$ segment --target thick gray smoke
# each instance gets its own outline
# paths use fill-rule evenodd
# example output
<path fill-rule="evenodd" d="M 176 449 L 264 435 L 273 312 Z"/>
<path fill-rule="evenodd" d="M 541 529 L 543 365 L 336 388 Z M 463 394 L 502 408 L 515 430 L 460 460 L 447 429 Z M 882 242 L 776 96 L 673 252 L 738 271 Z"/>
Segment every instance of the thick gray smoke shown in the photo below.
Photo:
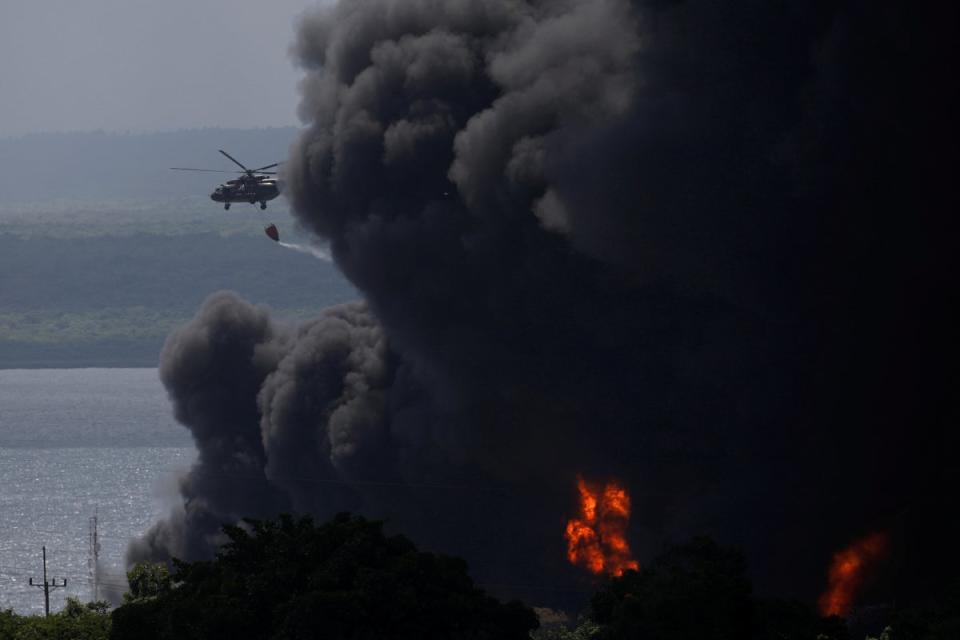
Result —
<path fill-rule="evenodd" d="M 502 585 L 564 585 L 579 575 L 563 560 L 563 524 L 573 513 L 574 475 L 620 478 L 634 495 L 633 543 L 642 559 L 668 540 L 706 533 L 746 548 L 760 589 L 810 596 L 820 587 L 831 552 L 871 528 L 893 529 L 904 558 L 926 546 L 937 502 L 952 497 L 945 479 L 956 438 L 944 427 L 955 413 L 946 383 L 954 318 L 946 315 L 954 225 L 938 206 L 950 173 L 944 157 L 956 138 L 948 117 L 957 104 L 945 85 L 920 78 L 948 70 L 952 17 L 868 3 L 570 0 L 351 0 L 303 17 L 292 52 L 304 71 L 300 114 L 307 125 L 285 168 L 298 221 L 329 243 L 334 259 L 367 301 L 330 310 L 298 328 L 275 326 L 263 312 L 229 295 L 216 295 L 164 348 L 160 370 L 180 420 L 193 432 L 201 457 L 181 486 L 186 506 L 132 547 L 131 558 L 208 555 L 220 522 L 290 510 L 326 516 L 345 508 L 384 518 L 428 548 L 462 554 L 480 581 Z M 930 576 L 899 561 L 899 578 L 913 586 Z M 548 593 L 519 594 L 543 602 Z"/>

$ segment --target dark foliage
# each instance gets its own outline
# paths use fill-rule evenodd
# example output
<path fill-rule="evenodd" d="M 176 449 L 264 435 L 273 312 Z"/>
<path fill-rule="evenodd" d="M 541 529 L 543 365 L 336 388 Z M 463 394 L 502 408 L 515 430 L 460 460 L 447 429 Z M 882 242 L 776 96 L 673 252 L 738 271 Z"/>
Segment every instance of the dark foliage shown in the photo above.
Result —
<path fill-rule="evenodd" d="M 38 615 L 24 616 L 19 615 L 10 610 L 0 610 L 0 640 L 105 640 L 110 636 L 111 619 L 107 612 L 107 602 L 95 602 L 83 603 L 76 599 L 68 597 L 64 609 L 57 613 L 47 616 Z"/>
<path fill-rule="evenodd" d="M 124 594 L 124 602 L 126 603 L 158 598 L 157 597 L 168 594 L 172 586 L 169 571 L 166 565 L 158 563 L 140 563 L 127 573 L 129 591 Z"/>
<path fill-rule="evenodd" d="M 793 602 L 756 600 L 752 596 L 744 558 L 739 552 L 721 547 L 708 538 L 697 538 L 688 543 L 671 548 L 638 572 L 631 571 L 611 581 L 597 592 L 591 603 L 593 619 L 604 627 L 598 637 L 604 640 L 647 638 L 661 640 L 729 639 L 812 640 L 816 638 L 847 640 L 849 636 L 843 620 L 835 617 L 824 619 L 819 617 L 804 604 Z"/>
<path fill-rule="evenodd" d="M 892 612 L 890 625 L 892 629 L 890 636 L 893 640 L 944 640 L 960 638 L 960 579 L 939 597 L 931 599 L 924 603 Z"/>
<path fill-rule="evenodd" d="M 505 640 L 526 638 L 537 623 L 533 611 L 518 603 L 502 604 L 474 587 L 463 560 L 420 552 L 405 537 L 384 537 L 380 523 L 341 513 L 332 521 L 317 528 L 311 519 L 282 516 L 276 521 L 246 520 L 246 527 L 224 526 L 228 541 L 212 561 L 189 563 L 176 561 L 173 590 L 150 600 L 129 603 L 114 611 L 113 639 L 220 638 L 431 639 L 476 639 Z"/>
<path fill-rule="evenodd" d="M 781 600 L 759 600 L 754 603 L 753 612 L 753 637 L 759 640 L 813 640 L 821 637 L 833 640 L 848 640 L 852 637 L 844 620 L 837 616 L 821 618 L 808 606 L 800 602 Z"/>
<path fill-rule="evenodd" d="M 629 571 L 600 590 L 592 600 L 593 617 L 599 623 L 607 626 L 603 639 L 638 638 L 691 638 L 740 639 L 748 637 L 750 631 L 751 585 L 745 574 L 746 564 L 740 553 L 723 549 L 709 539 L 697 538 L 689 543 L 672 548 L 639 572 Z"/>

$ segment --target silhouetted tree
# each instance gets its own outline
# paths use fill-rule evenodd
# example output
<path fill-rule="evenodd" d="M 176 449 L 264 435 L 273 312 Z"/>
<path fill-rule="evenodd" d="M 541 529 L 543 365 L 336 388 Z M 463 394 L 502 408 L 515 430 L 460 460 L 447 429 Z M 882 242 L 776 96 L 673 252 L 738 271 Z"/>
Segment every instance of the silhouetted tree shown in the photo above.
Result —
<path fill-rule="evenodd" d="M 837 616 L 821 617 L 809 606 L 801 602 L 781 600 L 757 600 L 754 605 L 753 618 L 753 637 L 759 640 L 838 640 L 851 640 L 845 620 Z"/>
<path fill-rule="evenodd" d="M 256 638 L 284 639 L 311 638 L 365 640 L 404 639 L 525 640 L 538 623 L 532 610 L 518 603 L 502 604 L 475 587 L 460 559 L 419 552 L 406 537 L 385 537 L 380 523 L 342 513 L 329 523 L 316 527 L 311 519 L 282 516 L 276 521 L 246 520 L 246 526 L 223 527 L 228 540 L 214 560 L 190 563 L 176 561 L 172 589 L 152 599 L 130 602 L 114 611 L 114 640 Z"/>
<path fill-rule="evenodd" d="M 723 549 L 707 538 L 697 538 L 689 543 L 672 548 L 638 572 L 629 571 L 599 590 L 591 602 L 594 620 L 606 627 L 600 637 L 606 640 L 644 638 L 698 640 L 705 638 L 739 640 L 751 637 L 751 585 L 745 574 L 745 559 L 737 552 Z"/>
<path fill-rule="evenodd" d="M 600 638 L 601 628 L 596 622 L 589 620 L 579 620 L 573 628 L 568 628 L 564 624 L 557 625 L 543 626 L 531 634 L 532 640 L 594 640 Z"/>
<path fill-rule="evenodd" d="M 885 634 L 892 640 L 955 640 L 960 637 L 960 578 L 941 593 L 927 601 L 898 610 L 891 615 L 890 630 Z"/>
<path fill-rule="evenodd" d="M 823 619 L 802 603 L 753 599 L 743 556 L 735 550 L 722 548 L 708 538 L 695 538 L 691 542 L 671 548 L 637 572 L 628 570 L 622 577 L 612 579 L 596 593 L 591 602 L 592 618 L 603 627 L 598 637 L 603 640 L 703 640 L 746 640 L 849 640 L 843 620 L 835 617 Z"/>

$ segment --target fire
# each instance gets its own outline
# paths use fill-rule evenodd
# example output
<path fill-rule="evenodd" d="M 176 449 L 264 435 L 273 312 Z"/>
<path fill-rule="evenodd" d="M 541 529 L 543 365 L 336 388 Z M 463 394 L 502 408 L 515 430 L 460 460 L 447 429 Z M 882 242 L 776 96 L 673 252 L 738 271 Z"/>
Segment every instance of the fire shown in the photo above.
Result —
<path fill-rule="evenodd" d="M 882 532 L 872 534 L 855 542 L 846 548 L 834 554 L 829 573 L 827 590 L 821 595 L 818 605 L 822 616 L 845 615 L 850 612 L 856 593 L 866 577 L 868 571 L 887 555 L 888 547 L 888 536 Z"/>
<path fill-rule="evenodd" d="M 566 526 L 567 552 L 569 561 L 575 565 L 584 567 L 592 573 L 619 576 L 629 569 L 638 570 L 639 563 L 632 558 L 625 534 L 630 512 L 630 498 L 625 489 L 615 482 L 610 482 L 601 488 L 590 486 L 578 475 L 577 484 L 580 500 L 580 517 L 569 520 Z"/>

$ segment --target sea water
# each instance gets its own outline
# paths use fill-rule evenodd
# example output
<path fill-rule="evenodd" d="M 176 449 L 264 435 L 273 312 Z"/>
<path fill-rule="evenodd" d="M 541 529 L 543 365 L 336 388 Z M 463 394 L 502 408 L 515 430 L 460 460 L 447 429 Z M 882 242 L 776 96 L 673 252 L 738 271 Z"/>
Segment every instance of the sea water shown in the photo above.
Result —
<path fill-rule="evenodd" d="M 188 431 L 174 421 L 170 405 L 155 369 L 48 369 L 40 370 L 0 370 L 0 610 L 10 608 L 20 613 L 43 613 L 43 588 L 31 587 L 28 580 L 43 584 L 42 547 L 46 547 L 48 578 L 67 585 L 51 592 L 51 610 L 59 610 L 68 594 L 86 600 L 93 596 L 90 533 L 94 516 L 97 522 L 100 598 L 124 589 L 124 555 L 129 539 L 139 535 L 176 504 L 177 479 L 196 457 Z"/>

